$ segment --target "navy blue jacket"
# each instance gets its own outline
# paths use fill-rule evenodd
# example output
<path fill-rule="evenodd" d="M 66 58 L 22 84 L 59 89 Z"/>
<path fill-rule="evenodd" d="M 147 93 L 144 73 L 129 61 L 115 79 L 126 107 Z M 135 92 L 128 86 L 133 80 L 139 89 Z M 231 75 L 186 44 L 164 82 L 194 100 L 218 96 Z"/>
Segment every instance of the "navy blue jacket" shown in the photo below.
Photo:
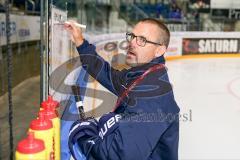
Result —
<path fill-rule="evenodd" d="M 100 134 L 90 137 L 79 139 L 78 143 L 84 153 L 89 159 L 106 160 L 178 160 L 179 120 L 178 118 L 179 108 L 175 101 L 171 85 L 169 82 L 166 67 L 148 74 L 123 100 L 117 109 L 112 113 L 107 114 L 100 118 L 97 128 Z M 97 54 L 95 46 L 90 44 L 85 40 L 83 44 L 77 48 L 78 52 L 79 52 L 82 65 L 87 71 L 91 75 L 110 91 L 119 97 L 129 85 L 149 68 L 157 64 L 166 64 L 163 56 L 154 59 L 149 63 L 128 69 L 121 70 L 121 71 L 113 69 L 104 59 Z M 91 140 L 91 147 L 89 147 L 89 140 Z"/>

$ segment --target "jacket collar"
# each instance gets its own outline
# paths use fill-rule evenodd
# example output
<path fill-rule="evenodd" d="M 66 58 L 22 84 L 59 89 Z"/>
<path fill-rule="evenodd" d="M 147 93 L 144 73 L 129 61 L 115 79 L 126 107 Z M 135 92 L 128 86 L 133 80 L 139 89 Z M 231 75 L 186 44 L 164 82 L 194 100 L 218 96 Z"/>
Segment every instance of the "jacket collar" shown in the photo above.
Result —
<path fill-rule="evenodd" d="M 165 59 L 163 55 L 162 56 L 155 58 L 151 61 L 150 62 L 139 66 L 133 67 L 129 69 L 128 70 L 127 75 L 126 73 L 126 78 L 129 79 L 135 78 L 144 73 L 144 71 L 145 71 L 149 68 L 157 64 L 165 64 Z"/>

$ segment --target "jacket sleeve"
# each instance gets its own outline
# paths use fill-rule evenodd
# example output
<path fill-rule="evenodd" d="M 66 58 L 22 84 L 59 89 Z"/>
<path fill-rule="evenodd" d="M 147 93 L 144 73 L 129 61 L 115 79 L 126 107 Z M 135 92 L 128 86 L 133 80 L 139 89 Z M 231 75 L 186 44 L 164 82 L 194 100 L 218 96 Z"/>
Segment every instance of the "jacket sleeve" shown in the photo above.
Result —
<path fill-rule="evenodd" d="M 94 78 L 105 87 L 109 90 L 116 95 L 118 95 L 119 91 L 119 88 L 122 86 L 119 84 L 122 84 L 122 75 L 123 75 L 122 71 L 119 71 L 112 68 L 108 62 L 107 62 L 100 56 L 96 53 L 96 47 L 88 42 L 87 40 L 84 40 L 83 44 L 76 48 L 80 56 L 80 60 L 82 64 L 82 67 Z"/>

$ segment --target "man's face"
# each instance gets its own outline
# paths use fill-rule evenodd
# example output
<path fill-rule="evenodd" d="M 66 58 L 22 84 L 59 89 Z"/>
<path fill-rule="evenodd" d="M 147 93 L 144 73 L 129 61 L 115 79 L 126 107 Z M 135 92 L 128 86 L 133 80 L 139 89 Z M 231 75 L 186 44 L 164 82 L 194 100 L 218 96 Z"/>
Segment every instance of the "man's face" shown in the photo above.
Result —
<path fill-rule="evenodd" d="M 144 47 L 138 45 L 136 41 L 136 37 L 131 41 L 129 42 L 127 52 L 126 60 L 126 64 L 133 67 L 136 66 L 146 63 L 150 62 L 154 58 L 159 56 L 158 52 L 161 47 L 161 46 L 149 43 L 146 43 Z M 140 22 L 133 28 L 132 33 L 136 36 L 140 36 L 144 37 L 149 41 L 159 43 L 159 30 L 157 26 L 153 24 L 145 22 Z"/>

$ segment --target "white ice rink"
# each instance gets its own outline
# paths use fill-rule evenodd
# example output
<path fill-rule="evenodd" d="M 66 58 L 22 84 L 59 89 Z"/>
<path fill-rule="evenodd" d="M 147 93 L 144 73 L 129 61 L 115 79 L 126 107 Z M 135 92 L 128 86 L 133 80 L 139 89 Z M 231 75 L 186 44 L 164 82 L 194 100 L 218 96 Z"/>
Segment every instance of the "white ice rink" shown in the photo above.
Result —
<path fill-rule="evenodd" d="M 167 62 L 169 76 L 174 88 L 175 97 L 181 109 L 180 136 L 180 141 L 179 158 L 183 160 L 229 160 L 236 159 L 240 160 L 240 58 L 201 58 L 197 59 L 185 59 L 170 61 Z"/>

